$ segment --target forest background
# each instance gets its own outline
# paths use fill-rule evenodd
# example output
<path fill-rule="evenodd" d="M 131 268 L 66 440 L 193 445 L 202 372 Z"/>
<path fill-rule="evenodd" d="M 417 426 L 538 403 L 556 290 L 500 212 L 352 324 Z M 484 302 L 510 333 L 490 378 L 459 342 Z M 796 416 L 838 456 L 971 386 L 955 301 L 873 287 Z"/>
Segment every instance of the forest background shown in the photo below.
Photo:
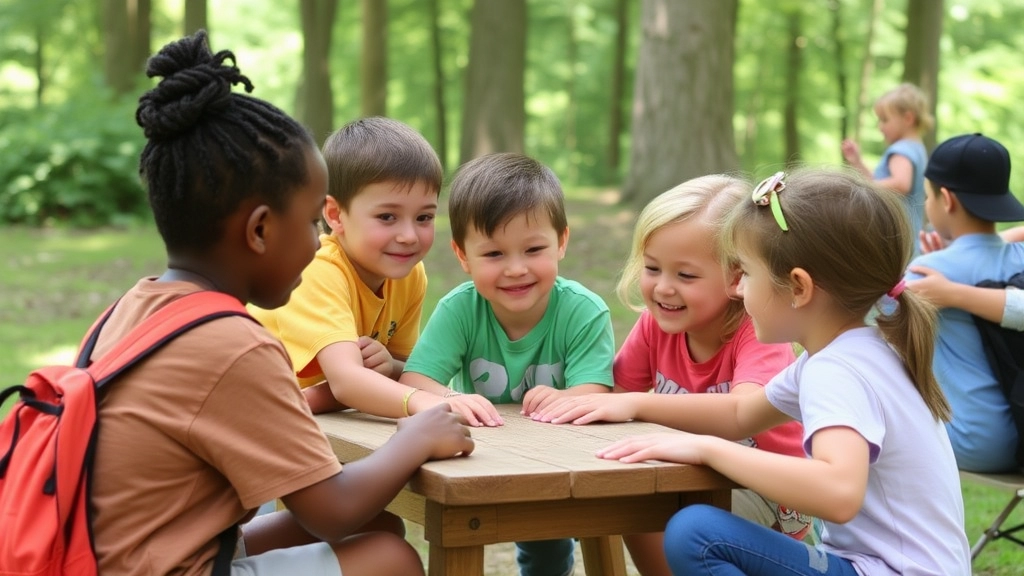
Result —
<path fill-rule="evenodd" d="M 870 166 L 884 148 L 871 107 L 876 96 L 907 79 L 932 95 L 938 127 L 925 137 L 929 144 L 963 132 L 983 132 L 1005 143 L 1016 158 L 1015 143 L 1024 142 L 1024 124 L 1016 114 L 1024 93 L 1024 0 L 741 0 L 305 0 L 286 2 L 255 0 L 0 0 L 0 221 L 34 224 L 98 225 L 146 216 L 146 207 L 135 169 L 143 140 L 133 115 L 139 94 L 153 82 L 143 76 L 146 58 L 162 45 L 202 26 L 210 30 L 212 49 L 231 49 L 261 96 L 298 117 L 322 139 L 341 124 L 364 115 L 385 114 L 418 128 L 436 147 L 449 172 L 468 159 L 490 151 L 524 151 L 551 166 L 567 186 L 613 187 L 634 206 L 684 180 L 705 173 L 739 171 L 755 179 L 793 162 L 840 163 L 839 142 L 846 136 L 861 141 Z M 1024 191 L 1024 170 L 1013 174 L 1013 190 Z"/>
<path fill-rule="evenodd" d="M 233 49 L 240 69 L 255 83 L 254 93 L 301 119 L 321 139 L 345 122 L 377 113 L 400 119 L 422 132 L 439 152 L 449 174 L 470 157 L 497 150 L 524 151 L 552 167 L 566 185 L 573 237 L 561 272 L 589 284 L 611 307 L 618 343 L 637 316 L 616 300 L 613 289 L 637 209 L 653 196 L 689 178 L 711 172 L 737 172 L 756 180 L 793 163 L 840 164 L 839 143 L 845 136 L 860 140 L 870 167 L 885 148 L 871 108 L 875 97 L 906 79 L 931 94 L 938 127 L 925 138 L 930 144 L 964 132 L 983 132 L 1006 144 L 1016 165 L 1010 188 L 1024 198 L 1024 126 L 1018 110 L 1024 99 L 1024 0 L 213 0 L 0 0 L 0 373 L 13 385 L 38 364 L 68 360 L 93 317 L 140 276 L 158 274 L 164 267 L 163 247 L 151 224 L 137 170 L 144 139 L 133 118 L 139 95 L 154 82 L 143 75 L 146 57 L 166 43 L 201 27 L 209 30 L 213 50 Z M 442 213 L 437 221 L 438 239 L 426 262 L 431 278 L 425 317 L 441 295 L 465 277 L 446 248 L 447 221 Z M 968 533 L 973 540 L 1006 502 L 1004 494 L 965 482 Z M 1002 541 L 989 546 L 975 564 L 975 575 L 1022 575 L 1024 550 Z M 514 563 L 506 546 L 488 558 L 487 574 L 514 574 Z M 1020 524 L 1021 509 L 1009 521 Z"/>

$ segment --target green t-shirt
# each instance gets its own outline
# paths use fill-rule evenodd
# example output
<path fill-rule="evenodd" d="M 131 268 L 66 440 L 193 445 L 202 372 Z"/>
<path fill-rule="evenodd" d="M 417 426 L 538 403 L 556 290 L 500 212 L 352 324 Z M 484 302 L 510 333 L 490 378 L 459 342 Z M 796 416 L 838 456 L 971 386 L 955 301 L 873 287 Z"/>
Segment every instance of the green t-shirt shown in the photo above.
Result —
<path fill-rule="evenodd" d="M 405 366 L 405 370 L 421 374 L 441 383 L 449 382 L 452 389 L 460 392 L 481 394 L 495 404 L 520 403 L 527 390 L 542 385 L 565 389 L 581 384 L 613 385 L 612 368 L 614 337 L 609 310 L 601 298 L 577 282 L 558 277 L 553 287 L 546 312 L 540 322 L 522 338 L 511 342 L 494 315 L 490 303 L 482 297 L 470 281 L 460 285 L 439 301 Z"/>

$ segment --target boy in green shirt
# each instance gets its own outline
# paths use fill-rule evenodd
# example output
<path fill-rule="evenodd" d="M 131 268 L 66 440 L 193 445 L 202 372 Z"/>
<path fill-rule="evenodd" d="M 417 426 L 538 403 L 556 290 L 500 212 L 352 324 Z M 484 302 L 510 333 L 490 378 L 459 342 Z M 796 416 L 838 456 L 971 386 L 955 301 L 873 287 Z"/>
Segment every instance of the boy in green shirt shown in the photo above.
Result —
<path fill-rule="evenodd" d="M 612 367 L 614 339 L 609 310 L 601 298 L 578 283 L 558 276 L 558 262 L 564 257 L 569 234 L 561 186 L 550 169 L 524 155 L 504 153 L 480 157 L 461 167 L 451 186 L 449 206 L 453 251 L 472 280 L 455 288 L 440 300 L 406 364 L 400 382 L 420 389 L 435 383 L 449 384 L 456 393 L 479 394 L 494 403 L 522 403 L 524 415 L 535 412 L 560 396 L 610 391 L 613 384 Z M 517 556 L 523 576 L 565 576 L 573 571 L 572 539 L 519 542 Z"/>

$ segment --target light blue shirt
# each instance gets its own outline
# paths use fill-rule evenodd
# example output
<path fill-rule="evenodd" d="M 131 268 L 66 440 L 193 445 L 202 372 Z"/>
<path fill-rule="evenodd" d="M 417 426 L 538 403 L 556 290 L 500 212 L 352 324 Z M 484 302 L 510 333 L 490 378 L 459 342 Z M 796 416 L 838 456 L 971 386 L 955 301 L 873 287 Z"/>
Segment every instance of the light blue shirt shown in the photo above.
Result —
<path fill-rule="evenodd" d="M 875 169 L 873 176 L 876 181 L 890 177 L 889 162 L 892 155 L 900 155 L 905 157 L 911 162 L 913 169 L 912 183 L 910 191 L 902 197 L 911 222 L 913 253 L 915 257 L 919 254 L 918 232 L 922 230 L 924 219 L 924 204 L 925 200 L 924 173 L 927 161 L 927 151 L 922 142 L 908 139 L 902 139 L 895 142 L 886 149 Z"/>
<path fill-rule="evenodd" d="M 962 469 L 983 472 L 1004 471 L 1015 467 L 1014 457 L 1017 435 L 1008 404 L 986 359 L 980 337 L 969 313 L 961 309 L 945 308 L 939 312 L 939 323 L 933 367 L 935 375 L 952 408 L 953 416 L 947 427 L 958 465 Z M 983 280 L 1005 280 L 1024 269 L 1024 243 L 1006 243 L 997 234 L 970 234 L 958 238 L 945 249 L 916 257 L 911 264 L 933 268 L 954 282 L 973 285 Z M 919 279 L 919 275 L 908 273 L 906 279 Z"/>

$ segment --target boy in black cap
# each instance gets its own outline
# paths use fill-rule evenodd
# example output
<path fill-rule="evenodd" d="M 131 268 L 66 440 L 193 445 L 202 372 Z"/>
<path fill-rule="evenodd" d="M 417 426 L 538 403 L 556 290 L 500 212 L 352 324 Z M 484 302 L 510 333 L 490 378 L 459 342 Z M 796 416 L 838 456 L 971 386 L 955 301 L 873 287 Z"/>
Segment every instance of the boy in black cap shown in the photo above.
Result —
<path fill-rule="evenodd" d="M 955 282 L 971 285 L 986 279 L 1006 279 L 1024 269 L 1024 243 L 1007 243 L 996 233 L 995 222 L 1024 221 L 1024 207 L 1009 190 L 1010 158 L 1006 148 L 996 141 L 980 134 L 967 134 L 950 138 L 935 148 L 925 169 L 926 187 L 925 210 L 929 220 L 941 236 L 953 239 L 947 248 L 916 257 L 911 264 L 936 270 Z M 960 469 L 982 472 L 1006 471 L 1013 468 L 1017 434 L 1006 400 L 988 364 L 979 335 L 968 312 L 955 308 L 945 308 L 940 311 L 938 335 L 933 363 L 934 372 L 952 408 L 954 418 L 946 426 Z M 908 273 L 907 280 L 919 279 L 920 275 Z"/>

